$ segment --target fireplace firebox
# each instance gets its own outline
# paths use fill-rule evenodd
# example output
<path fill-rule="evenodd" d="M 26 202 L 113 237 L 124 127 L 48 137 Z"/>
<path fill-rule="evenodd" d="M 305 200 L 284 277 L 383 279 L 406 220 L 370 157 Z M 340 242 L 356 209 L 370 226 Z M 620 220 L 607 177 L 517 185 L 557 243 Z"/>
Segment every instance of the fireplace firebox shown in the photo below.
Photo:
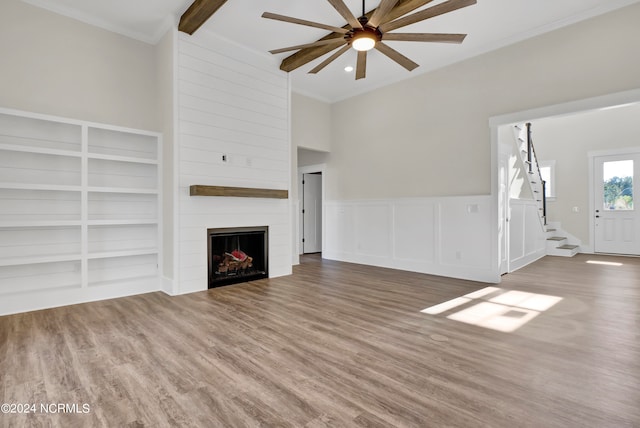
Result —
<path fill-rule="evenodd" d="M 208 273 L 209 281 L 208 288 L 216 287 L 260 279 L 268 277 L 268 226 L 259 227 L 223 228 L 207 229 L 208 255 Z"/>

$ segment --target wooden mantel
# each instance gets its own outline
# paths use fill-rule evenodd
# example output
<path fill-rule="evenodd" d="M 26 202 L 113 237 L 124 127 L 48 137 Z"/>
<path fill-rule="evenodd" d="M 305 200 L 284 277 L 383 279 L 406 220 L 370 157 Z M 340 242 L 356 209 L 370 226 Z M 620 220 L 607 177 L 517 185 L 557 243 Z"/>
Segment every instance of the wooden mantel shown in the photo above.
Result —
<path fill-rule="evenodd" d="M 213 196 L 236 197 L 268 198 L 279 199 L 288 199 L 288 190 L 267 189 L 251 188 L 237 187 L 219 186 L 197 185 L 190 185 L 190 196 Z"/>

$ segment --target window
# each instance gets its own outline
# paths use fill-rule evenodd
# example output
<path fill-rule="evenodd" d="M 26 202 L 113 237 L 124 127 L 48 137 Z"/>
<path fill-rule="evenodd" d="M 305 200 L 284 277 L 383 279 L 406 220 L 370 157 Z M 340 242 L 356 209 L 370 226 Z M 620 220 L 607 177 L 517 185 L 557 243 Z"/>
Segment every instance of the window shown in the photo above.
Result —
<path fill-rule="evenodd" d="M 603 209 L 608 211 L 613 210 L 626 211 L 633 210 L 633 171 L 634 169 L 633 160 L 614 161 L 608 161 L 603 163 Z"/>
<path fill-rule="evenodd" d="M 550 161 L 542 161 L 539 163 L 539 167 L 542 178 L 546 183 L 546 187 L 545 194 L 547 200 L 555 200 L 556 196 L 555 183 L 555 160 Z"/>

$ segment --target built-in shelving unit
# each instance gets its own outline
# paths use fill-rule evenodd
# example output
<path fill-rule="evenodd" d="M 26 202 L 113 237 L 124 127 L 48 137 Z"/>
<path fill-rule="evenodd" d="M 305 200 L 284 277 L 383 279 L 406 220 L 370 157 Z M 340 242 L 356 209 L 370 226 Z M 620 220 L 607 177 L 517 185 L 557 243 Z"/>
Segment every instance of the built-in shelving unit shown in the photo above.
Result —
<path fill-rule="evenodd" d="M 52 306 L 158 289 L 159 268 L 161 255 L 160 222 L 161 136 L 155 133 L 4 109 L 0 109 L 0 302 L 16 298 L 19 306 L 15 311 L 47 307 L 45 303 L 23 308 L 19 303 L 28 299 L 44 302 L 48 299 Z M 0 304 L 0 315 L 14 310 Z"/>

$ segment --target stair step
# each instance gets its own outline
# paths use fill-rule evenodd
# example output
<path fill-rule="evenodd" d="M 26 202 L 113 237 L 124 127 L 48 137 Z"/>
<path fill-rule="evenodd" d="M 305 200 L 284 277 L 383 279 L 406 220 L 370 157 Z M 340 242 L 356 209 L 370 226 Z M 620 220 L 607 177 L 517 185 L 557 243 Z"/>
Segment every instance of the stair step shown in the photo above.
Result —
<path fill-rule="evenodd" d="M 545 230 L 547 231 L 545 232 L 553 232 L 557 230 L 553 228 L 549 228 Z"/>
<path fill-rule="evenodd" d="M 578 245 L 574 245 L 566 244 L 567 245 L 563 245 L 556 248 L 560 249 L 564 249 L 571 250 L 575 249 L 579 247 Z"/>
<path fill-rule="evenodd" d="M 555 237 L 551 237 L 547 238 L 547 240 L 552 241 L 560 241 L 568 239 L 566 237 L 562 237 L 554 236 Z"/>

